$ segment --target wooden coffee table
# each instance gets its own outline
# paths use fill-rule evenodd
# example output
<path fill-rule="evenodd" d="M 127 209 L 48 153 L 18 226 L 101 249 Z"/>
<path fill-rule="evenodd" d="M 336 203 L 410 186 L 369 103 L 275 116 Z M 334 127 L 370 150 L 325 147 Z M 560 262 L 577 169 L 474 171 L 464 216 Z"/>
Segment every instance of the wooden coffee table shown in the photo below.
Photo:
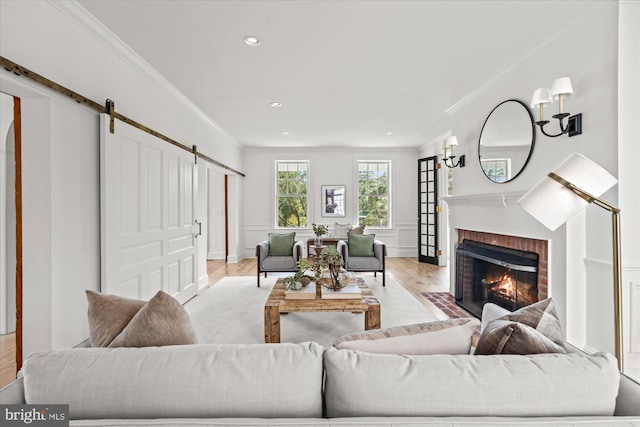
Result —
<path fill-rule="evenodd" d="M 362 279 L 358 277 L 358 284 L 361 289 L 362 295 L 361 299 L 322 299 L 320 295 L 320 285 L 316 283 L 316 299 L 285 300 L 285 285 L 280 277 L 274 286 L 265 304 L 264 315 L 265 343 L 280 343 L 280 314 L 291 312 L 343 312 L 364 313 L 364 330 L 380 328 L 380 303 Z"/>

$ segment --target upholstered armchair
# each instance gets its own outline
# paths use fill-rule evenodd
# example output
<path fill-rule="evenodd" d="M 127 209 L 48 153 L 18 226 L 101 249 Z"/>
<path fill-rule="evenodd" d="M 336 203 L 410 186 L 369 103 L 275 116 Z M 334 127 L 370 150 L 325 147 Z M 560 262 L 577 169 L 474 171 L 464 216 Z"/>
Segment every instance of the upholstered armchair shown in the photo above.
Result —
<path fill-rule="evenodd" d="M 260 277 L 262 272 L 266 278 L 268 272 L 295 272 L 297 267 L 297 262 L 303 257 L 303 244 L 299 241 L 294 241 L 295 237 L 295 233 L 279 234 L 269 233 L 269 239 L 261 242 L 256 246 L 257 268 L 257 286 L 260 287 Z"/>
<path fill-rule="evenodd" d="M 373 241 L 369 243 L 363 241 L 362 237 L 366 237 L 368 235 L 358 235 L 354 236 L 349 232 L 350 241 L 340 240 L 337 245 L 337 249 L 344 261 L 344 268 L 349 271 L 358 272 L 374 272 L 374 277 L 378 272 L 382 272 L 382 278 L 383 286 L 385 286 L 385 258 L 387 254 L 386 245 L 380 241 L 371 239 Z"/>

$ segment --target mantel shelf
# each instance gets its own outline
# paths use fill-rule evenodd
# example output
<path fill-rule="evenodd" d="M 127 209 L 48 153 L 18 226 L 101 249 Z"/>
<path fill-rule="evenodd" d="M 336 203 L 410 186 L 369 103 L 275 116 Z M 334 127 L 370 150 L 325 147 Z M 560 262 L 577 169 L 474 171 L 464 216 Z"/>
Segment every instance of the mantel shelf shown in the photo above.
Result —
<path fill-rule="evenodd" d="M 494 193 L 440 197 L 440 200 L 446 202 L 449 207 L 458 206 L 498 207 L 504 207 L 516 205 L 518 200 L 527 192 L 525 191 L 518 191 L 514 192 L 510 192 Z"/>

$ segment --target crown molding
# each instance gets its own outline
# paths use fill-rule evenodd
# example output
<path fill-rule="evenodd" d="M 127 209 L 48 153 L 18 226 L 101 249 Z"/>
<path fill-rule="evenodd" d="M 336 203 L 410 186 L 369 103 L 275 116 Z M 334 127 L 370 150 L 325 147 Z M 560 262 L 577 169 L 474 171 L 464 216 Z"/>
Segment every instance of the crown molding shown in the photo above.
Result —
<path fill-rule="evenodd" d="M 602 2 L 589 8 L 581 14 L 572 19 L 572 21 L 542 41 L 534 48 L 517 57 L 509 63 L 506 64 L 490 78 L 480 85 L 467 93 L 461 98 L 445 110 L 445 113 L 452 115 L 463 109 L 477 99 L 486 92 L 498 82 L 508 75 L 521 65 L 545 49 L 550 45 L 556 43 L 560 43 L 563 38 L 580 27 L 587 18 L 599 12 L 610 5 L 613 2 Z"/>
<path fill-rule="evenodd" d="M 161 90 L 183 106 L 206 124 L 212 127 L 240 149 L 244 147 L 223 128 L 203 111 L 132 49 L 121 39 L 75 0 L 67 1 L 47 0 L 52 5 L 82 28 L 89 34 L 113 52 L 128 65 L 135 70 Z"/>

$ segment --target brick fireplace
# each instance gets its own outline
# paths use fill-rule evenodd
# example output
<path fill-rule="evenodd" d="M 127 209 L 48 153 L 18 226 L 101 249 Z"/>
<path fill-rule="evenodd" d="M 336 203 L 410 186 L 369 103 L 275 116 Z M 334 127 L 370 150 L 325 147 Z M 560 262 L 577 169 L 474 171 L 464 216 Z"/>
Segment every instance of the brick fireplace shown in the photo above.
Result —
<path fill-rule="evenodd" d="M 456 302 L 479 318 L 484 302 L 494 302 L 512 311 L 521 307 L 546 298 L 548 294 L 548 245 L 546 240 L 542 240 L 462 229 L 458 229 L 458 250 L 456 254 Z"/>

